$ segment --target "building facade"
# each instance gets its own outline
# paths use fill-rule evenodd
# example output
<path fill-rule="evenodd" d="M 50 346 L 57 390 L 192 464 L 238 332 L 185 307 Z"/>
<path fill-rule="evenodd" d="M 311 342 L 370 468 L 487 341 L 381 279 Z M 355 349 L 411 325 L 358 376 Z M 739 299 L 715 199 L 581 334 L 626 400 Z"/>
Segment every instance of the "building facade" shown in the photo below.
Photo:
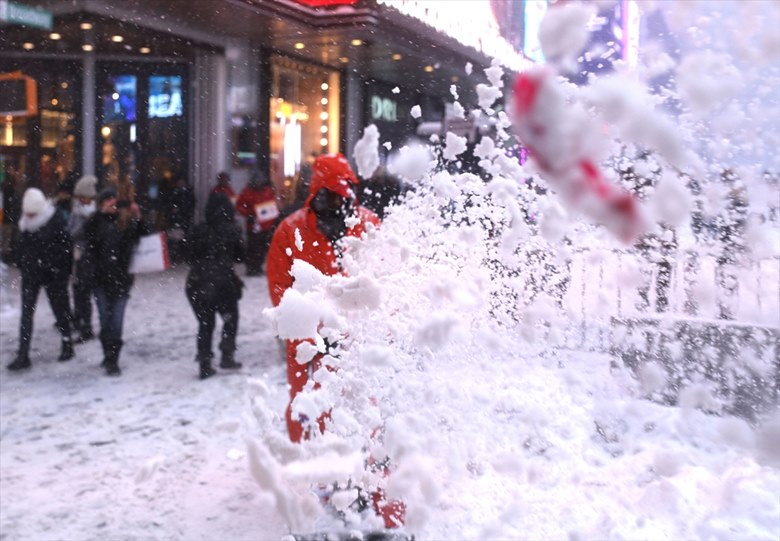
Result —
<path fill-rule="evenodd" d="M 451 20 L 446 11 L 425 10 L 425 2 L 406 0 L 189 0 L 105 2 L 97 0 L 21 0 L 29 6 L 50 15 L 49 26 L 0 22 L 0 74 L 20 72 L 37 83 L 37 112 L 33 115 L 4 115 L 0 143 L 1 174 L 19 188 L 38 186 L 51 195 L 65 179 L 87 173 L 134 195 L 144 208 L 153 208 L 161 193 L 178 177 L 184 177 L 194 188 L 201 207 L 219 171 L 230 171 L 237 190 L 256 172 L 271 178 L 282 205 L 291 204 L 307 163 L 318 153 L 340 151 L 349 157 L 365 126 L 373 122 L 393 149 L 405 144 L 421 122 L 444 122 L 445 104 L 453 100 L 449 87 L 456 84 L 462 103 L 476 103 L 473 93 L 494 53 L 514 55 L 507 63 L 524 61 L 507 39 L 502 38 L 491 1 L 471 2 L 468 10 Z M 474 43 L 473 33 L 485 32 L 462 22 L 484 19 L 492 35 Z M 423 108 L 423 118 L 413 119 L 408 112 L 417 103 Z M 474 5 L 488 11 L 474 18 Z"/>

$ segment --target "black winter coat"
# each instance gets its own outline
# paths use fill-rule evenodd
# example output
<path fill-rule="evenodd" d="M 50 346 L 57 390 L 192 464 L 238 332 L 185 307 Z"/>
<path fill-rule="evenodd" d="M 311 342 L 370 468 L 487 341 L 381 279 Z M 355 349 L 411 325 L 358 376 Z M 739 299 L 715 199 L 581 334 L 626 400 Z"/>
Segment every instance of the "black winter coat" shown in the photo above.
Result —
<path fill-rule="evenodd" d="M 150 233 L 150 227 L 142 220 L 131 220 L 125 230 L 120 230 L 116 214 L 97 212 L 84 224 L 84 233 L 86 240 L 86 252 L 95 269 L 95 287 L 104 290 L 109 297 L 114 298 L 128 297 L 135 278 L 128 271 L 133 251 L 141 236 Z"/>
<path fill-rule="evenodd" d="M 239 228 L 234 224 L 234 211 L 232 203 L 226 195 L 212 192 L 207 202 L 205 211 L 206 215 L 205 223 L 198 224 L 185 239 L 184 248 L 191 267 L 187 279 L 186 292 L 189 298 L 197 303 L 217 304 L 221 298 L 240 299 L 243 283 L 234 271 L 234 262 L 244 260 L 244 251 Z"/>
<path fill-rule="evenodd" d="M 72 242 L 71 237 L 67 230 L 67 223 L 61 213 L 55 211 L 47 222 L 38 229 L 33 231 L 20 231 L 16 238 L 14 251 L 16 255 L 19 268 L 24 278 L 34 280 L 42 284 L 46 284 L 58 281 L 67 281 L 72 269 Z"/>

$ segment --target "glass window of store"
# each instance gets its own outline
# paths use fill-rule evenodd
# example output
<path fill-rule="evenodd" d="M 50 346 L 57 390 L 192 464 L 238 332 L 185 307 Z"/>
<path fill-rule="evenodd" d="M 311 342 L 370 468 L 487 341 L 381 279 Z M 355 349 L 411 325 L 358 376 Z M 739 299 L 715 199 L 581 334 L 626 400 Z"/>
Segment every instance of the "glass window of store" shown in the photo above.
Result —
<path fill-rule="evenodd" d="M 98 106 L 97 169 L 102 184 L 116 186 L 121 198 L 138 202 L 146 215 L 160 229 L 167 229 L 167 200 L 179 177 L 187 180 L 188 135 L 186 93 L 187 67 L 151 64 L 107 63 L 99 67 L 97 102 Z"/>
<path fill-rule="evenodd" d="M 271 61 L 272 84 L 271 88 L 270 165 L 271 180 L 283 205 L 289 208 L 301 206 L 306 197 L 313 159 L 319 154 L 339 152 L 340 138 L 340 72 L 276 55 Z"/>
<path fill-rule="evenodd" d="M 19 71 L 34 81 L 38 103 L 37 114 L 30 116 L 3 116 L 0 137 L 0 179 L 2 179 L 4 192 L 12 190 L 20 194 L 28 187 L 39 187 L 47 196 L 54 196 L 61 182 L 74 179 L 80 169 L 79 157 L 81 140 L 79 127 L 80 111 L 80 69 L 67 62 L 28 61 L 19 63 L 8 61 L 0 62 L 0 73 Z"/>

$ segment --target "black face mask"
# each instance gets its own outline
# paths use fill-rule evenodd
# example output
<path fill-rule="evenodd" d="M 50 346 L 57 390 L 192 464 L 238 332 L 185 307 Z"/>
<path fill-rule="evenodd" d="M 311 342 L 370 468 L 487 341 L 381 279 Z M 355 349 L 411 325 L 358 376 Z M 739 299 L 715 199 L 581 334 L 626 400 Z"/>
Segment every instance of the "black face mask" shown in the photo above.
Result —
<path fill-rule="evenodd" d="M 352 214 L 352 199 L 343 197 L 326 189 L 321 189 L 311 201 L 311 208 L 317 219 L 317 226 L 321 233 L 334 243 L 345 235 L 347 230 L 345 219 Z"/>

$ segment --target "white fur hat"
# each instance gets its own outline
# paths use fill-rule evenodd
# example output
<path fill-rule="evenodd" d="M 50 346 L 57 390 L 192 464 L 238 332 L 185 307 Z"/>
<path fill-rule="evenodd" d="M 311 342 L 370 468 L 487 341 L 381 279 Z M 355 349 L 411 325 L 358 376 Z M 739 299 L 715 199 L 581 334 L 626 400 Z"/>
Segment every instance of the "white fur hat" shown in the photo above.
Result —
<path fill-rule="evenodd" d="M 74 188 L 73 195 L 79 197 L 96 198 L 97 196 L 96 186 L 98 179 L 92 175 L 85 175 L 79 179 Z"/>
<path fill-rule="evenodd" d="M 29 215 L 37 214 L 44 210 L 46 203 L 46 199 L 42 191 L 36 188 L 28 188 L 24 194 L 22 204 L 22 209 L 24 214 L 31 214 Z"/>

